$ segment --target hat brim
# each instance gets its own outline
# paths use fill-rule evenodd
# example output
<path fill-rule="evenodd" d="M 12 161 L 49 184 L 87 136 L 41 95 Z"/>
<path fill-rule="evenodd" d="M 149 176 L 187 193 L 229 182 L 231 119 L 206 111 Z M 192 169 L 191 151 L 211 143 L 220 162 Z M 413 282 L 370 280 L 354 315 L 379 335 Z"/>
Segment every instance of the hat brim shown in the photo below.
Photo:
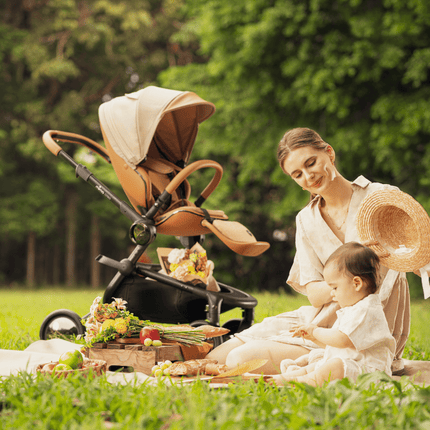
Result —
<path fill-rule="evenodd" d="M 398 190 L 379 190 L 369 195 L 362 201 L 357 214 L 357 230 L 361 243 L 372 249 L 379 255 L 381 264 L 391 269 L 402 272 L 411 272 L 419 270 L 430 262 L 430 218 L 422 206 L 411 196 Z M 402 245 L 409 251 L 402 253 L 398 253 Z"/>

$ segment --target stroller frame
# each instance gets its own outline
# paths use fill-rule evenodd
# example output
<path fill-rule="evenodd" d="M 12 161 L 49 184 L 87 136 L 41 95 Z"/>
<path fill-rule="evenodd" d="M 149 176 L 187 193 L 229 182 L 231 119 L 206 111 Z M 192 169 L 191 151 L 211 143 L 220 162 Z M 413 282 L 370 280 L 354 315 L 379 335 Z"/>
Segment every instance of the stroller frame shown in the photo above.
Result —
<path fill-rule="evenodd" d="M 119 208 L 120 212 L 128 218 L 132 223 L 129 234 L 132 241 L 136 246 L 128 257 L 118 261 L 103 255 L 97 255 L 96 260 L 101 264 L 114 268 L 117 272 L 106 288 L 103 297 L 104 304 L 110 302 L 125 279 L 131 276 L 137 276 L 156 281 L 173 288 L 193 295 L 206 301 L 206 320 L 189 321 L 190 325 L 197 326 L 209 323 L 214 326 L 219 326 L 220 314 L 224 311 L 239 307 L 242 308 L 242 318 L 229 320 L 223 326 L 230 329 L 231 335 L 250 327 L 254 321 L 254 309 L 257 304 L 257 300 L 247 293 L 222 283 L 218 283 L 222 291 L 217 292 L 209 291 L 200 287 L 174 279 L 166 274 L 158 272 L 162 267 L 158 264 L 139 263 L 140 258 L 151 243 L 155 240 L 157 231 L 154 221 L 154 217 L 168 202 L 173 191 L 192 173 L 198 169 L 210 167 L 216 170 L 214 177 L 206 189 L 213 190 L 221 179 L 219 163 L 207 160 L 197 161 L 185 167 L 173 180 L 144 215 L 140 214 L 128 204 L 119 198 L 105 185 L 85 166 L 76 162 L 70 155 L 61 148 L 57 142 L 65 142 L 83 145 L 103 158 L 110 163 L 109 153 L 103 146 L 88 138 L 73 133 L 50 130 L 43 135 L 43 141 L 47 148 L 56 156 L 60 156 L 74 168 L 76 176 L 89 183 L 106 198 Z M 74 321 L 78 334 L 84 334 L 84 327 L 77 324 L 80 317 L 68 310 L 59 310 L 53 312 L 45 318 L 40 330 L 40 339 L 47 339 L 53 321 L 58 318 L 67 318 Z M 181 238 L 181 243 L 185 246 L 190 247 L 204 238 L 201 236 Z M 227 338 L 213 338 L 216 347 Z M 200 204 L 205 200 L 205 196 L 199 196 Z"/>

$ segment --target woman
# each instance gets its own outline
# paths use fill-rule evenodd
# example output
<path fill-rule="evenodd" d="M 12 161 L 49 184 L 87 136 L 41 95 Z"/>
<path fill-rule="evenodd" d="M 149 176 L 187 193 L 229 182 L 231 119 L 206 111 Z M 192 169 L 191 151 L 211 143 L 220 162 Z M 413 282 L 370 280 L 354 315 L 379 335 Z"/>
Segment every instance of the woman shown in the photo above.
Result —
<path fill-rule="evenodd" d="M 395 188 L 388 185 L 372 183 L 361 175 L 352 183 L 339 174 L 335 166 L 335 151 L 315 131 L 305 128 L 295 128 L 286 133 L 279 144 L 277 154 L 280 165 L 284 172 L 300 186 L 311 193 L 311 202 L 296 216 L 296 254 L 287 282 L 291 286 L 297 291 L 307 296 L 311 305 L 273 317 L 268 318 L 246 330 L 237 334 L 234 338 L 214 349 L 208 356 L 233 367 L 240 363 L 257 358 L 269 358 L 268 364 L 258 370 L 269 374 L 280 373 L 280 361 L 287 358 L 294 360 L 319 346 L 311 341 L 292 337 L 290 331 L 293 326 L 310 323 L 329 328 L 336 321 L 336 312 L 339 308 L 338 304 L 332 301 L 331 289 L 324 280 L 323 271 L 326 260 L 339 247 L 344 243 L 359 240 L 356 228 L 356 216 L 361 201 L 369 194 L 377 190 Z M 393 373 L 401 373 L 403 368 L 402 355 L 410 328 L 410 313 L 409 290 L 405 274 L 381 267 L 380 272 L 382 282 L 379 293 L 390 330 L 396 341 L 396 352 L 392 368 Z"/>

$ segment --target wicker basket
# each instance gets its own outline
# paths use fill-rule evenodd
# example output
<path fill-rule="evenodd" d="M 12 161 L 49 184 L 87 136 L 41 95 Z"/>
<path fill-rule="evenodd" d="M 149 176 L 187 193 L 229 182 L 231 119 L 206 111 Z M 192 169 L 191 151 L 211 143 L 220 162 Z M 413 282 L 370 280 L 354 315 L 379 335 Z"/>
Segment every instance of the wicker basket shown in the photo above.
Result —
<path fill-rule="evenodd" d="M 95 375 L 100 376 L 107 371 L 107 365 L 106 361 L 102 360 L 90 359 L 91 360 L 86 359 L 84 362 L 84 367 L 81 369 L 66 370 L 60 371 L 56 371 L 42 370 L 45 365 L 50 363 L 39 364 L 36 368 L 36 372 L 39 373 L 58 377 L 63 378 L 67 377 L 72 374 L 80 374 L 86 377 L 91 373 Z"/>
<path fill-rule="evenodd" d="M 362 202 L 357 213 L 357 231 L 362 244 L 371 248 L 378 254 L 382 265 L 394 270 L 404 272 L 412 272 L 420 269 L 430 262 L 430 218 L 422 206 L 411 196 L 398 190 L 380 190 L 368 195 Z"/>

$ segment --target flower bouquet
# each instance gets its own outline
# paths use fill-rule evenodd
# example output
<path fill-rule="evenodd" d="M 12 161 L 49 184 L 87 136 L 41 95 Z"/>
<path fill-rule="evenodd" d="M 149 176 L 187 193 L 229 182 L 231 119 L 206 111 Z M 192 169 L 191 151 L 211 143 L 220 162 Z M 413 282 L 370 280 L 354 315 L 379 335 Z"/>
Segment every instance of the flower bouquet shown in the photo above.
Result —
<path fill-rule="evenodd" d="M 213 276 L 214 264 L 212 261 L 207 259 L 207 253 L 200 244 L 196 243 L 191 249 L 165 248 L 158 248 L 157 251 L 162 270 L 168 275 L 178 280 L 194 284 L 204 283 L 208 291 L 220 291 L 220 288 Z"/>
<path fill-rule="evenodd" d="M 127 302 L 122 299 L 114 299 L 111 304 L 104 303 L 100 303 L 102 297 L 96 297 L 90 309 L 90 316 L 86 319 L 82 320 L 82 324 L 86 327 L 85 341 L 87 347 L 91 347 L 95 343 L 106 343 L 120 338 L 124 339 L 129 338 L 139 338 L 142 328 L 149 326 L 158 330 L 161 340 L 166 340 L 175 341 L 187 345 L 201 345 L 206 336 L 202 329 L 189 326 L 165 326 L 148 321 L 141 320 L 126 309 Z"/>

